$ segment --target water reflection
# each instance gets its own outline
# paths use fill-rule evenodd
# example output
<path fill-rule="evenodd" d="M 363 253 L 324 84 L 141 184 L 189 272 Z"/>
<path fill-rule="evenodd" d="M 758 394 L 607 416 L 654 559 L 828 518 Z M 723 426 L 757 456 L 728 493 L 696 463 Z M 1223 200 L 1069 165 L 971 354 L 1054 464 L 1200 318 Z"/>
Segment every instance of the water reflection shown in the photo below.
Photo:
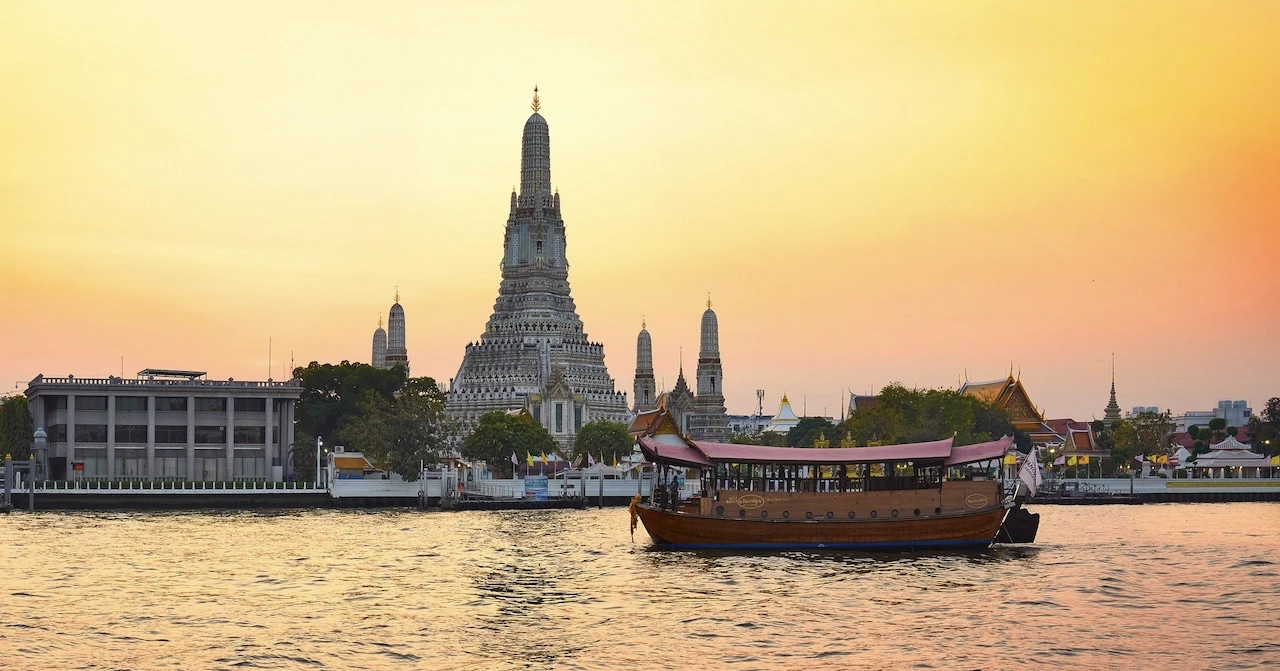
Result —
<path fill-rule="evenodd" d="M 1278 622 L 1275 547 L 1280 546 L 1280 506 L 1272 504 L 1209 504 L 1081 509 L 1045 507 L 1040 544 L 969 552 L 870 554 L 841 551 L 754 553 L 653 551 L 642 529 L 631 541 L 626 510 L 445 513 L 406 511 L 299 511 L 180 513 L 13 514 L 0 520 L 5 566 L 23 568 L 0 573 L 0 636 L 23 643 L 6 648 L 5 668 L 113 667 L 402 669 L 678 668 L 695 663 L 715 668 L 983 668 L 1024 666 L 1029 658 L 1046 667 L 1094 668 L 1163 666 L 1260 667 L 1280 660 L 1280 649 L 1269 641 Z M 1200 623 L 1197 637 L 1185 636 L 1187 622 Z"/>

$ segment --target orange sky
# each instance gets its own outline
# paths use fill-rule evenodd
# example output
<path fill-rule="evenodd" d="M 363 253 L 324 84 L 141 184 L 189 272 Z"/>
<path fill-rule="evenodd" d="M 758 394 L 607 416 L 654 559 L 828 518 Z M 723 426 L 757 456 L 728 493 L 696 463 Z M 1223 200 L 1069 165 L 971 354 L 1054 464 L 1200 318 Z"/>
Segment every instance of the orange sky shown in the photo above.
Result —
<path fill-rule="evenodd" d="M 1013 364 L 1049 416 L 1100 417 L 1115 351 L 1121 404 L 1204 410 L 1220 398 L 1247 398 L 1255 409 L 1280 391 L 1280 196 L 1280 57 L 1280 6 L 1273 2 L 1189 3 L 610 3 L 18 2 L 0 6 L 0 315 L 0 373 L 10 386 L 38 374 L 100 376 L 149 367 L 195 368 L 238 380 L 267 376 L 267 337 L 274 338 L 274 376 L 292 349 L 296 361 L 368 360 L 371 332 L 400 286 L 414 371 L 448 381 L 493 308 L 509 190 L 518 180 L 520 134 L 535 81 L 551 128 L 553 181 L 563 196 L 574 296 L 590 337 L 602 341 L 619 388 L 630 393 L 636 330 L 647 317 L 660 378 L 673 385 L 681 345 L 693 369 L 700 312 L 709 290 L 718 309 L 729 411 L 750 412 L 762 387 L 770 413 L 783 390 L 811 412 L 838 414 L 842 388 L 871 391 L 892 380 L 919 386 L 953 386 L 966 367 L 974 379 L 1000 377 Z"/>

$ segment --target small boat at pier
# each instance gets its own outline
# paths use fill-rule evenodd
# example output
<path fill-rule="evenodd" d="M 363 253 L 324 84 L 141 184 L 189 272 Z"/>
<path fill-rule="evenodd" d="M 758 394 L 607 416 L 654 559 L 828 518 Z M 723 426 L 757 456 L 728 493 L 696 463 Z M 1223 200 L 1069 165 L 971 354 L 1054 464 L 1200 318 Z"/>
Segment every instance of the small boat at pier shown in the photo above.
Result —
<path fill-rule="evenodd" d="M 917 550 L 936 548 L 986 548 L 997 542 L 1033 542 L 1040 516 L 1023 510 L 1019 501 L 1003 496 L 1000 481 L 974 474 L 968 465 L 1002 459 L 1014 444 L 1011 437 L 972 445 L 954 446 L 951 439 L 912 444 L 834 448 L 792 448 L 695 441 L 683 437 L 670 419 L 656 419 L 635 437 L 640 450 L 655 469 L 655 486 L 648 502 L 632 501 L 633 529 L 638 520 L 659 546 L 675 549 L 783 550 L 788 549 Z M 681 498 L 678 486 L 679 474 L 696 469 L 700 486 L 693 496 Z"/>

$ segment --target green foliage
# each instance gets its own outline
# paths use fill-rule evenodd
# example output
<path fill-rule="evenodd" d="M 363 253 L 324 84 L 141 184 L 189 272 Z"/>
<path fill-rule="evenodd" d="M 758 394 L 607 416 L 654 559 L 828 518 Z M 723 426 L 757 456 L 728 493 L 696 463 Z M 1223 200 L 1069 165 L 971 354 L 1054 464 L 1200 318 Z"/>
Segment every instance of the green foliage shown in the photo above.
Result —
<path fill-rule="evenodd" d="M 791 447 L 814 447 L 814 443 L 821 435 L 834 444 L 839 442 L 841 433 L 839 427 L 825 418 L 819 417 L 804 417 L 786 435 L 786 446 Z"/>
<path fill-rule="evenodd" d="M 853 413 L 840 428 L 841 432 L 834 440 L 847 431 L 861 446 L 872 440 L 890 444 L 935 440 L 954 436 L 956 446 L 987 441 L 1016 433 L 1007 415 L 1003 410 L 952 390 L 942 389 L 920 390 L 907 388 L 894 383 L 883 388 L 878 396 L 879 402 L 873 407 Z"/>
<path fill-rule="evenodd" d="M 1130 416 L 1120 421 L 1115 427 L 1112 433 L 1112 456 L 1118 460 L 1127 460 L 1139 455 L 1148 455 L 1164 452 L 1170 445 L 1169 439 L 1172 425 L 1171 415 L 1167 411 L 1163 413 L 1145 412 Z"/>
<path fill-rule="evenodd" d="M 1280 397 L 1273 397 L 1268 400 L 1262 412 L 1250 418 L 1248 431 L 1254 451 L 1272 456 L 1280 454 Z"/>
<path fill-rule="evenodd" d="M 1216 432 L 1224 430 L 1227 425 L 1225 418 L 1217 417 L 1209 421 L 1209 429 Z"/>
<path fill-rule="evenodd" d="M 572 455 L 575 462 L 580 458 L 585 465 L 587 454 L 604 463 L 611 463 L 616 459 L 620 460 L 629 455 L 634 442 L 625 425 L 605 420 L 596 420 L 583 425 L 576 435 Z"/>
<path fill-rule="evenodd" d="M 729 442 L 739 444 L 751 444 L 765 446 L 776 446 L 781 447 L 787 445 L 787 434 L 775 432 L 763 432 L 759 434 L 741 434 L 732 437 Z"/>
<path fill-rule="evenodd" d="M 1238 428 L 1233 426 L 1226 428 L 1227 435 L 1234 438 L 1238 435 Z"/>
<path fill-rule="evenodd" d="M 6 398 L 0 406 L 0 459 L 9 454 L 16 460 L 26 460 L 30 455 L 35 427 L 29 410 L 28 401 L 25 395 L 16 395 Z"/>
<path fill-rule="evenodd" d="M 543 426 L 529 418 L 508 414 L 502 411 L 492 411 L 482 415 L 475 428 L 462 442 L 461 453 L 464 458 L 486 462 L 495 473 L 515 475 L 510 459 L 513 452 L 522 463 L 529 454 L 537 457 L 554 452 L 557 446 L 555 440 Z"/>
<path fill-rule="evenodd" d="M 404 390 L 392 400 L 388 400 L 374 389 L 367 389 L 355 416 L 349 418 L 337 432 L 337 439 L 346 446 L 361 451 L 378 469 L 399 474 L 407 481 L 417 480 L 421 465 L 436 463 L 448 431 L 444 413 L 444 394 L 431 378 L 414 378 L 406 381 Z"/>
<path fill-rule="evenodd" d="M 294 369 L 294 376 L 301 381 L 303 391 L 295 412 L 295 441 L 290 451 L 294 470 L 304 477 L 315 471 L 315 443 L 318 435 L 330 445 L 337 444 L 339 431 L 349 422 L 360 414 L 360 405 L 367 401 L 367 392 L 374 392 L 390 404 L 396 393 L 405 389 L 407 381 L 405 368 L 398 365 L 388 371 L 365 364 L 343 361 L 337 365 L 312 362 L 307 366 Z"/>
<path fill-rule="evenodd" d="M 1199 433 L 1200 435 L 1201 427 L 1198 425 L 1192 425 L 1188 427 L 1187 432 L 1191 439 L 1195 440 L 1200 438 Z"/>

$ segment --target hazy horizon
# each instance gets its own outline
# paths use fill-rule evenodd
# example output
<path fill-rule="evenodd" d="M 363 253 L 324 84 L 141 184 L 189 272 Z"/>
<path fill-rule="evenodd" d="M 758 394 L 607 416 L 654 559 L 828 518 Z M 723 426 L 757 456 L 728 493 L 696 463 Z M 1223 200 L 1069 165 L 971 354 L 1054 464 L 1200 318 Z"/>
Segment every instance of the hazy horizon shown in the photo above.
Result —
<path fill-rule="evenodd" d="M 19 390 L 35 375 L 102 377 L 153 367 L 205 369 L 214 378 L 263 379 L 287 363 L 369 361 L 372 332 L 400 287 L 412 371 L 447 383 L 493 310 L 510 188 L 518 181 L 520 136 L 535 83 L 550 127 L 552 180 L 562 196 L 573 297 L 590 339 L 602 342 L 616 387 L 630 396 L 637 330 L 647 321 L 659 385 L 674 386 L 682 346 L 689 378 L 696 364 L 699 319 L 709 291 L 718 317 L 729 413 L 752 414 L 758 387 L 771 414 L 785 391 L 797 410 L 840 416 L 844 389 L 866 394 L 892 381 L 924 388 L 1018 374 L 1047 417 L 1101 418 L 1115 359 L 1119 405 L 1206 411 L 1220 399 L 1247 399 L 1255 411 L 1279 392 L 1280 252 L 1280 59 L 1274 58 L 1280 6 L 1270 2 L 1035 5 L 711 2 L 663 5 L 233 2 L 210 5 L 131 1 L 103 4 L 18 1 L 0 7 L 0 158 L 0 275 L 6 324 L 0 374 Z"/>

